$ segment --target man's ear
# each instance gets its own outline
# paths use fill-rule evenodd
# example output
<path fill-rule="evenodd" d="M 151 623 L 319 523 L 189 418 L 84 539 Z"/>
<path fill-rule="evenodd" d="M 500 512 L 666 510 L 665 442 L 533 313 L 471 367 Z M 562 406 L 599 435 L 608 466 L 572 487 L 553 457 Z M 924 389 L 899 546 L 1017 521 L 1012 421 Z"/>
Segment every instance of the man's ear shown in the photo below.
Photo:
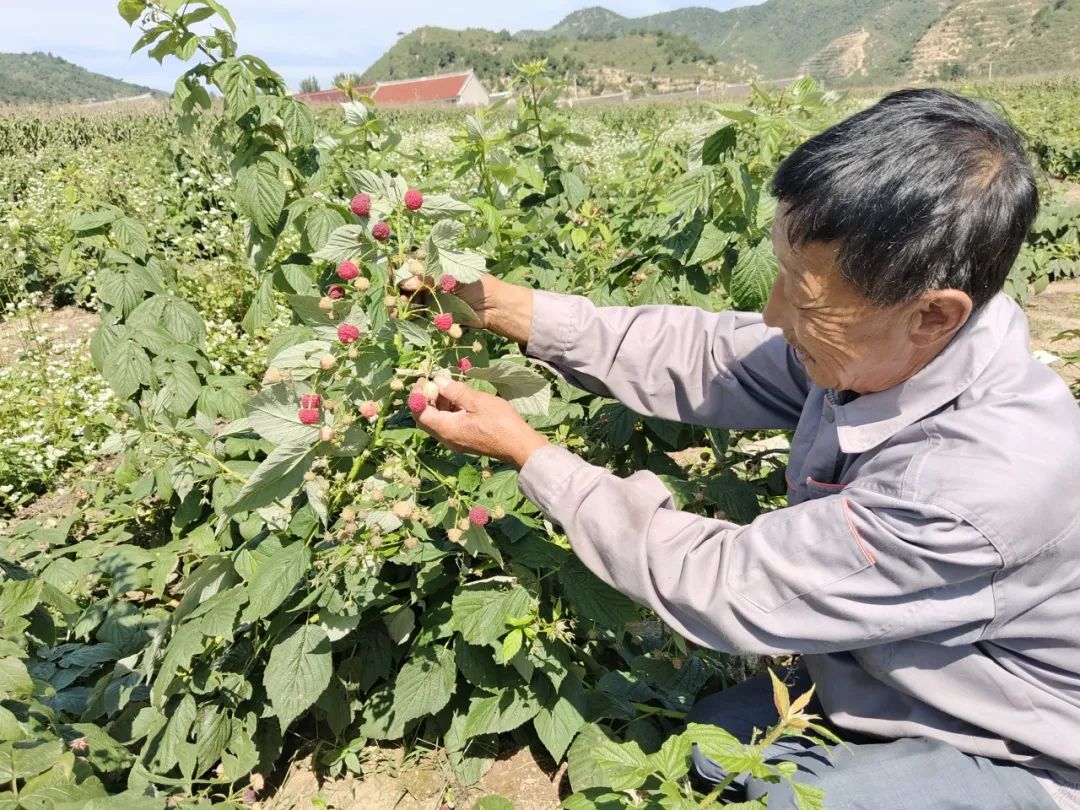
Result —
<path fill-rule="evenodd" d="M 912 319 L 911 341 L 918 347 L 923 348 L 946 342 L 966 323 L 973 309 L 973 302 L 967 293 L 954 289 L 928 291 L 917 300 Z"/>

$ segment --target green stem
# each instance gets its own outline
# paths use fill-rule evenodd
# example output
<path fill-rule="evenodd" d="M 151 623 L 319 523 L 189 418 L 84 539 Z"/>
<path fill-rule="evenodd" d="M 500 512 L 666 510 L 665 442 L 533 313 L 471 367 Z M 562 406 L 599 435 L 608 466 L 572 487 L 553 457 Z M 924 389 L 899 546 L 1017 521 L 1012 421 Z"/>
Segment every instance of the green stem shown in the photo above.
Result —
<path fill-rule="evenodd" d="M 687 716 L 687 712 L 682 712 L 675 710 L 671 710 L 658 707 L 654 707 L 647 704 L 631 702 L 631 706 L 640 713 L 648 715 L 657 715 L 677 720 L 683 720 Z"/>

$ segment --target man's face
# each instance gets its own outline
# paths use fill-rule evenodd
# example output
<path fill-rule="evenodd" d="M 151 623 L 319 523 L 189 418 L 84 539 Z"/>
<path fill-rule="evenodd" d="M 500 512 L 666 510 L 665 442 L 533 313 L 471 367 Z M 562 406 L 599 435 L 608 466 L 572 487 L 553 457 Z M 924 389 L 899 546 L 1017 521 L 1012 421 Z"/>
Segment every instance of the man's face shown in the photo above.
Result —
<path fill-rule="evenodd" d="M 909 377 L 921 364 L 921 358 L 910 338 L 913 314 L 911 306 L 904 304 L 885 308 L 877 307 L 841 277 L 836 261 L 838 247 L 835 243 L 809 242 L 796 249 L 791 246 L 786 237 L 785 206 L 781 204 L 773 221 L 772 243 L 780 267 L 764 313 L 765 324 L 781 329 L 787 342 L 795 348 L 812 381 L 822 387 L 866 393 L 887 389 Z"/>

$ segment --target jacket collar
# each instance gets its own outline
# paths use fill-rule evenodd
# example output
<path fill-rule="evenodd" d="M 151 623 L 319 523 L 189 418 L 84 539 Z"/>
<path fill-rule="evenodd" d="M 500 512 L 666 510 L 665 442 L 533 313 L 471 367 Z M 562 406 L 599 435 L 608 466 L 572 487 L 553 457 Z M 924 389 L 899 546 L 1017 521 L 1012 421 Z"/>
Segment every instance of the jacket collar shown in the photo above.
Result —
<path fill-rule="evenodd" d="M 953 401 L 981 375 L 998 352 L 1007 334 L 1016 327 L 1018 315 L 1022 326 L 1023 314 L 1017 304 L 1004 293 L 999 293 L 969 319 L 937 357 L 911 378 L 887 390 L 862 395 L 844 405 L 835 405 L 838 401 L 836 391 L 829 390 L 825 393 L 835 407 L 839 448 L 846 453 L 861 453 L 876 447 L 900 431 Z"/>

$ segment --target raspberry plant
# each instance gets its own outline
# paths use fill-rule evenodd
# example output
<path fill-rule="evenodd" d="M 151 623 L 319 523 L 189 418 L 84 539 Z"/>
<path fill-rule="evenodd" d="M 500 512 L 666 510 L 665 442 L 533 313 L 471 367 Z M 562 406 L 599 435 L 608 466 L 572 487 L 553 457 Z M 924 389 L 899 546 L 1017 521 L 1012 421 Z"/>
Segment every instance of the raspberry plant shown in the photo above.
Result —
<path fill-rule="evenodd" d="M 232 18 L 216 0 L 120 0 L 120 14 L 143 32 L 136 47 L 159 59 L 201 57 L 178 81 L 171 104 L 181 133 L 208 135 L 207 161 L 226 166 L 243 240 L 228 253 L 242 327 L 266 352 L 255 374 L 223 373 L 210 359 L 204 318 L 187 297 L 175 264 L 137 214 L 118 205 L 87 207 L 71 221 L 70 260 L 93 268 L 103 321 L 93 341 L 93 358 L 125 409 L 104 451 L 121 454 L 114 492 L 94 504 L 78 544 L 74 519 L 58 527 L 28 528 L 14 546 L 19 563 L 2 589 L 9 726 L 12 787 L 29 801 L 49 790 L 75 801 L 126 791 L 133 801 L 198 796 L 240 802 L 256 774 L 270 776 L 287 757 L 310 753 L 325 774 L 363 770 L 356 753 L 369 741 L 440 740 L 461 783 L 473 784 L 494 761 L 499 735 L 514 732 L 540 744 L 556 761 L 568 756 L 578 807 L 611 806 L 607 787 L 677 808 L 698 803 L 686 779 L 686 738 L 662 742 L 700 690 L 718 681 L 722 661 L 644 623 L 635 605 L 597 580 L 518 491 L 515 471 L 441 449 L 415 427 L 411 414 L 435 396 L 434 380 L 456 378 L 502 395 L 557 440 L 620 472 L 644 466 L 662 473 L 681 505 L 748 521 L 783 486 L 767 452 L 735 453 L 733 436 L 639 417 L 614 403 L 547 382 L 509 345 L 461 327 L 475 316 L 454 292 L 488 272 L 609 303 L 761 304 L 773 269 L 762 243 L 771 208 L 758 189 L 780 150 L 807 130 L 801 120 L 829 100 L 810 82 L 797 86 L 790 107 L 726 112 L 720 127 L 701 138 L 688 163 L 652 142 L 626 162 L 637 191 L 601 200 L 569 153 L 584 142 L 554 103 L 559 89 L 540 62 L 522 66 L 516 110 L 465 116 L 450 165 L 455 194 L 445 193 L 395 151 L 400 140 L 361 98 L 320 119 L 286 94 L 283 81 L 261 59 L 237 53 Z M 689 469 L 667 455 L 702 443 L 708 448 Z M 400 284 L 411 278 L 431 279 L 426 294 L 402 295 Z M 778 734 L 809 729 L 782 710 Z M 667 187 L 646 181 L 657 170 L 677 175 Z M 615 765 L 627 756 L 638 762 L 631 774 Z"/>

